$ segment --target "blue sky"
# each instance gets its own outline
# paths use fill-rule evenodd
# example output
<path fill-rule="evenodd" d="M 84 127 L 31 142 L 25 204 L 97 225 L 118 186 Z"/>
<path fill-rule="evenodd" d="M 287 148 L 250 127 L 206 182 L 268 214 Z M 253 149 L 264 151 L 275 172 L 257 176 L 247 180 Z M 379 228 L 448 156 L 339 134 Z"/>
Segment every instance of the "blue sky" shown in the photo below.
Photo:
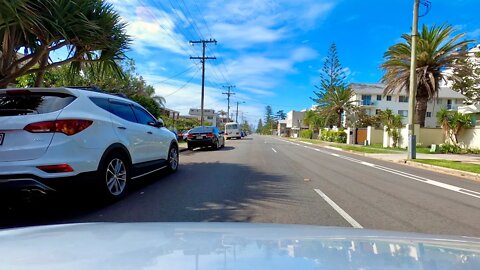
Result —
<path fill-rule="evenodd" d="M 265 105 L 271 105 L 274 111 L 282 110 L 286 111 L 303 109 L 314 105 L 310 98 L 317 83 L 324 58 L 332 41 L 337 44 L 341 62 L 349 75 L 348 80 L 352 82 L 378 82 L 382 74 L 378 68 L 388 47 L 399 41 L 401 34 L 410 31 L 412 16 L 413 0 L 300 0 L 296 1 L 274 0 L 127 0 L 109 0 L 128 24 L 128 32 L 134 40 L 128 56 L 136 61 L 138 73 L 154 86 L 158 94 L 166 97 L 168 107 L 186 114 L 189 108 L 200 106 L 201 72 L 198 60 L 193 61 L 188 57 L 201 55 L 201 46 L 190 46 L 188 40 L 216 38 L 218 45 L 209 44 L 207 56 L 216 56 L 217 60 L 207 60 L 205 107 L 217 110 L 227 110 L 227 102 L 222 85 L 234 84 L 236 93 L 231 102 L 241 101 L 240 110 L 246 119 L 255 124 L 263 115 Z M 420 24 L 441 24 L 447 22 L 466 34 L 468 39 L 480 39 L 480 20 L 478 13 L 480 6 L 477 0 L 433 0 L 429 14 L 420 18 Z"/>

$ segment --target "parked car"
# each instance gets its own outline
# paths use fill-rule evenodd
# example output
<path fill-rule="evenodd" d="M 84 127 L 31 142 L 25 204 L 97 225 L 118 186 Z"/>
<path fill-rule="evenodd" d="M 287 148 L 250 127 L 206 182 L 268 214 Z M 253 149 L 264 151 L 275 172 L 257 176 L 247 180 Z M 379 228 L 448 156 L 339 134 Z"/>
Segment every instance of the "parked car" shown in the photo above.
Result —
<path fill-rule="evenodd" d="M 164 168 L 174 173 L 178 167 L 178 146 L 176 136 L 163 126 L 163 121 L 157 120 L 144 108 L 132 100 L 93 89 L 67 88 L 32 88 L 30 89 L 0 89 L 0 192 L 8 192 L 24 190 L 46 193 L 85 186 L 88 182 L 90 190 L 102 192 L 105 196 L 116 199 L 121 197 L 126 193 L 130 181 Z"/>
<path fill-rule="evenodd" d="M 212 147 L 215 149 L 221 148 L 225 146 L 225 140 L 224 133 L 216 127 L 210 126 L 199 126 L 201 127 L 196 127 L 192 129 L 188 132 L 187 141 L 187 147 L 190 151 L 197 147 Z"/>

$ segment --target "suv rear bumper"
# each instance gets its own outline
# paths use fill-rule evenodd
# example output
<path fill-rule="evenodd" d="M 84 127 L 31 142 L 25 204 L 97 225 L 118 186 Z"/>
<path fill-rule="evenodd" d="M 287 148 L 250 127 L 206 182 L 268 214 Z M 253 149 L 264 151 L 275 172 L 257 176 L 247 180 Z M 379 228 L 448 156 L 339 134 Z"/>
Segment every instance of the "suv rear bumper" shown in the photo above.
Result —
<path fill-rule="evenodd" d="M 20 192 L 31 192 L 44 194 L 53 193 L 59 191 L 67 191 L 85 187 L 94 184 L 97 177 L 95 172 L 84 172 L 86 173 L 81 173 L 75 176 L 52 178 L 42 178 L 34 175 L 28 174 L 4 175 L 0 175 L 0 196 L 13 196 Z"/>
<path fill-rule="evenodd" d="M 215 142 L 214 139 L 203 139 L 201 140 L 188 140 L 187 143 L 189 147 L 200 147 L 211 146 L 215 146 Z"/>

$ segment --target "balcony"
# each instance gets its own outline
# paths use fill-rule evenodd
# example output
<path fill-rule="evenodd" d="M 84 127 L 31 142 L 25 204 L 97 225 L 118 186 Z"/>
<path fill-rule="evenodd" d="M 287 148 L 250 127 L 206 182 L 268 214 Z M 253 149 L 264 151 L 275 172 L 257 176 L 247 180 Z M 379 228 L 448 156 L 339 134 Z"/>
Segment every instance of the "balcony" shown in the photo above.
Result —
<path fill-rule="evenodd" d="M 448 110 L 457 110 L 458 108 L 458 104 L 446 104 L 447 111 Z"/>
<path fill-rule="evenodd" d="M 368 106 L 372 107 L 376 105 L 376 102 L 371 100 L 361 100 L 360 103 L 361 106 Z"/>

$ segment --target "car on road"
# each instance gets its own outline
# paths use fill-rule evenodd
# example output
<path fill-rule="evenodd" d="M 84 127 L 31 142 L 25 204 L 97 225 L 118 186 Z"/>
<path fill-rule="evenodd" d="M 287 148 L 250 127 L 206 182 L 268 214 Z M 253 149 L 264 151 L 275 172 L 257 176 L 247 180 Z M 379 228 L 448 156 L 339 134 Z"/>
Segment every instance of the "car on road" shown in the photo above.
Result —
<path fill-rule="evenodd" d="M 226 123 L 225 126 L 225 138 L 228 140 L 232 138 L 241 139 L 241 131 L 240 131 L 238 123 L 234 122 L 230 122 L 232 123 Z"/>
<path fill-rule="evenodd" d="M 225 146 L 225 140 L 224 133 L 216 127 L 210 126 L 200 126 L 192 129 L 188 132 L 187 141 L 187 147 L 190 151 L 198 147 L 212 147 L 213 149 L 217 149 L 221 148 Z"/>
<path fill-rule="evenodd" d="M 88 188 L 90 192 L 99 192 L 109 198 L 114 199 L 122 197 L 127 191 L 130 181 L 164 168 L 174 173 L 177 169 L 179 162 L 177 140 L 175 134 L 165 128 L 162 121 L 158 120 L 140 105 L 130 99 L 89 88 L 29 88 L 25 89 L 0 89 L 0 192 L 9 193 L 16 191 L 38 192 L 43 194 L 66 189 Z"/>

